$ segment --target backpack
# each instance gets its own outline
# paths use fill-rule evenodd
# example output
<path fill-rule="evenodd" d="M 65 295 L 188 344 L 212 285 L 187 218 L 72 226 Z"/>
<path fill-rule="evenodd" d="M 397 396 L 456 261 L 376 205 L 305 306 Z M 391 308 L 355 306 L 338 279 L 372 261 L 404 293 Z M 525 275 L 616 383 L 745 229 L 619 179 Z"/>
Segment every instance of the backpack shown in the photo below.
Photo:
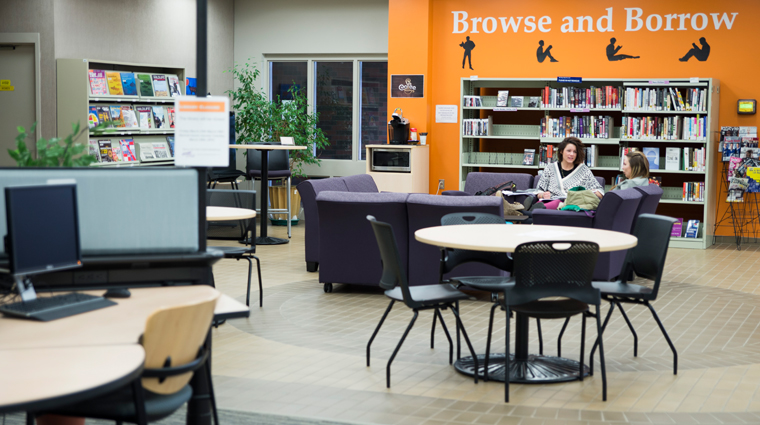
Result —
<path fill-rule="evenodd" d="M 486 189 L 485 190 L 476 192 L 474 196 L 490 196 L 494 194 L 503 190 L 509 190 L 513 191 L 516 190 L 516 185 L 513 181 L 509 181 Z"/>

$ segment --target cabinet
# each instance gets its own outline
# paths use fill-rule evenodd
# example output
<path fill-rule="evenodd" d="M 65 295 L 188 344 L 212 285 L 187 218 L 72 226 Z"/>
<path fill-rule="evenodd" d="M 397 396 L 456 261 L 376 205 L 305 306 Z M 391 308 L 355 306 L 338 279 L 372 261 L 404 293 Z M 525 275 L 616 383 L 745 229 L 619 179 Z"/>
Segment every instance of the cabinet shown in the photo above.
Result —
<path fill-rule="evenodd" d="M 88 70 L 100 70 L 110 72 L 173 76 L 177 77 L 180 95 L 185 93 L 185 69 L 167 66 L 139 64 L 87 59 L 57 59 L 57 133 L 59 138 L 71 133 L 71 125 L 78 122 L 82 128 L 87 128 L 90 108 L 131 107 L 139 121 L 138 109 L 150 110 L 151 120 L 154 116 L 153 111 L 164 113 L 164 128 L 124 128 L 112 128 L 98 134 L 89 131 L 84 142 L 91 146 L 97 146 L 98 141 L 110 141 L 112 146 L 119 146 L 119 140 L 134 140 L 135 162 L 100 162 L 91 165 L 96 166 L 121 166 L 173 165 L 174 161 L 172 156 L 173 148 L 166 137 L 174 136 L 173 118 L 169 116 L 170 110 L 174 105 L 174 98 L 170 96 L 142 96 L 139 87 L 139 80 L 135 78 L 137 95 L 92 94 Z M 156 151 L 150 155 L 145 154 L 154 147 Z M 153 156 L 152 160 L 145 156 Z M 143 156 L 141 160 L 141 149 Z"/>
<path fill-rule="evenodd" d="M 460 190 L 469 172 L 524 172 L 537 175 L 552 158 L 545 158 L 550 151 L 557 158 L 553 148 L 566 137 L 572 135 L 580 138 L 589 150 L 586 155 L 594 159 L 589 166 L 595 175 L 604 177 L 608 191 L 621 171 L 621 157 L 627 149 L 636 148 L 658 159 L 659 169 L 650 168 L 650 176 L 659 179 L 664 192 L 656 213 L 684 219 L 684 224 L 691 219 L 700 220 L 700 230 L 697 238 L 672 237 L 670 247 L 705 248 L 711 244 L 715 212 L 711 206 L 716 202 L 717 142 L 719 138 L 718 111 L 720 85 L 717 79 L 585 79 L 576 83 L 559 82 L 555 79 L 535 79 L 461 78 L 460 103 L 462 121 L 460 125 Z M 677 148 L 679 153 L 679 169 L 665 169 L 667 148 Z M 497 100 L 507 90 L 509 99 L 507 106 L 497 106 Z M 535 158 L 524 165 L 526 149 L 533 150 Z M 470 120 L 480 121 L 480 130 L 473 133 Z M 685 192 L 690 187 L 697 195 L 697 185 L 699 198 L 695 200 Z M 700 163 L 695 164 L 691 156 Z"/>
<path fill-rule="evenodd" d="M 371 175 L 380 191 L 415 193 L 429 193 L 429 145 L 402 145 L 380 144 L 380 145 L 366 145 L 367 154 L 366 169 L 367 174 Z M 398 159 L 388 160 L 388 153 L 392 153 Z M 382 155 L 372 154 L 376 151 Z"/>

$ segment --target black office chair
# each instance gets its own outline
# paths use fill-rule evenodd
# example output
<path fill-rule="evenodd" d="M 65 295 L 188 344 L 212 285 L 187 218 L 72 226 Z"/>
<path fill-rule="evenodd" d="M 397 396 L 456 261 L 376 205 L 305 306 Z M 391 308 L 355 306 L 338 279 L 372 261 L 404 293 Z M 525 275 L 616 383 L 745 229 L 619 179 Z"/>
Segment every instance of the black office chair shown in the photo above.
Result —
<path fill-rule="evenodd" d="M 222 251 L 225 258 L 240 260 L 245 259 L 249 264 L 246 297 L 246 305 L 249 306 L 252 272 L 252 259 L 256 260 L 259 284 L 259 295 L 260 307 L 263 307 L 263 291 L 260 260 L 255 256 L 256 248 L 255 242 L 256 222 L 255 217 L 247 220 L 208 222 L 207 239 L 228 240 L 238 240 L 246 246 L 208 246 L 207 249 Z M 207 189 L 207 206 L 216 206 L 255 209 L 255 191 L 238 190 Z"/>
<path fill-rule="evenodd" d="M 596 317 L 603 389 L 603 400 L 606 401 L 607 389 L 600 312 L 601 297 L 599 289 L 593 287 L 591 282 L 599 250 L 598 244 L 590 242 L 553 242 L 547 241 L 521 244 L 516 249 L 513 255 L 515 284 L 505 288 L 502 304 L 506 312 L 505 373 L 505 401 L 509 402 L 510 348 L 510 322 L 509 318 L 511 310 L 529 317 L 547 319 L 562 318 L 581 314 L 583 319 L 581 338 L 579 380 L 584 378 L 585 319 L 587 314 Z M 484 365 L 487 370 L 490 352 L 491 327 L 490 324 Z M 588 304 L 595 304 L 595 313 L 588 313 Z M 549 297 L 567 297 L 562 299 L 544 300 Z M 493 308 L 490 321 L 493 322 Z"/>
<path fill-rule="evenodd" d="M 291 218 L 290 214 L 291 206 L 291 180 L 292 174 L 290 167 L 289 150 L 271 150 L 268 155 L 268 181 L 285 180 L 287 189 L 287 198 L 286 209 L 279 208 L 275 209 L 268 209 L 268 213 L 285 214 L 287 219 L 287 228 L 288 238 L 291 238 Z M 257 150 L 248 150 L 246 171 L 247 177 L 254 180 L 261 180 L 261 152 Z M 268 182 L 262 182 L 262 190 L 268 187 Z M 267 219 L 267 217 L 261 217 L 261 221 Z M 271 200 L 271 196 L 267 197 Z"/>
<path fill-rule="evenodd" d="M 677 222 L 674 218 L 651 214 L 643 214 L 638 217 L 633 234 L 638 238 L 638 245 L 628 251 L 620 276 L 624 279 L 614 282 L 593 282 L 593 286 L 601 291 L 602 298 L 610 302 L 610 309 L 604 321 L 602 329 L 604 331 L 615 307 L 618 307 L 634 337 L 634 356 L 637 356 L 638 346 L 638 338 L 633 326 L 621 305 L 623 303 L 637 304 L 647 306 L 668 344 L 673 354 L 673 372 L 677 375 L 677 351 L 660 319 L 651 303 L 656 300 L 660 285 L 670 239 L 670 234 L 673 224 Z M 626 282 L 625 276 L 631 276 L 632 271 L 637 275 L 654 282 L 651 288 Z M 593 373 L 593 361 L 590 361 L 590 368 Z M 592 357 L 596 347 L 594 346 L 591 352 Z"/>
<path fill-rule="evenodd" d="M 205 344 L 213 316 L 217 297 L 198 303 L 160 309 L 150 315 L 140 342 L 143 346 L 146 354 L 145 365 L 142 376 L 119 390 L 78 403 L 60 408 L 46 413 L 68 416 L 93 418 L 117 421 L 119 425 L 124 422 L 143 424 L 167 417 L 185 404 L 191 397 L 193 393 L 189 383 L 195 371 L 202 370 L 208 380 L 210 400 L 215 424 L 219 425 L 208 359 L 210 350 Z"/>
<path fill-rule="evenodd" d="M 390 224 L 378 221 L 372 216 L 366 216 L 372 226 L 379 248 L 383 269 L 382 275 L 379 286 L 385 290 L 385 295 L 391 300 L 367 345 L 366 355 L 368 368 L 370 364 L 370 348 L 373 341 L 393 306 L 396 301 L 403 301 L 408 307 L 414 311 L 414 315 L 389 360 L 386 369 L 386 384 L 390 389 L 391 365 L 394 359 L 415 322 L 421 310 L 434 310 L 434 317 L 438 316 L 449 340 L 449 363 L 453 363 L 453 344 L 442 317 L 440 310 L 450 308 L 456 319 L 475 362 L 475 366 L 477 371 L 477 358 L 460 318 L 455 303 L 461 300 L 472 298 L 457 289 L 452 284 L 442 284 L 415 286 L 409 286 L 406 274 L 401 266 L 400 258 L 393 230 Z M 478 378 L 476 373 L 473 381 L 477 382 Z"/>

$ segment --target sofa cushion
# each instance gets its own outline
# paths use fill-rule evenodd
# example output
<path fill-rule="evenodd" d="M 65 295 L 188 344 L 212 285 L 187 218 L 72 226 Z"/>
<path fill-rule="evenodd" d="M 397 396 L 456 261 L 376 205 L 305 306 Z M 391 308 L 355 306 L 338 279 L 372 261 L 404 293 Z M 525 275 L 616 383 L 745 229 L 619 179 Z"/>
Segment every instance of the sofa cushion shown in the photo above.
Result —
<path fill-rule="evenodd" d="M 409 283 L 415 285 L 438 284 L 441 253 L 438 247 L 418 242 L 414 237 L 414 232 L 419 229 L 441 225 L 441 218 L 446 214 L 458 212 L 481 212 L 502 216 L 503 203 L 501 197 L 487 196 L 439 196 L 424 194 L 410 194 L 407 200 L 409 247 Z M 493 276 L 506 275 L 500 270 L 487 265 L 471 263 L 457 267 L 453 272 L 443 276 L 447 278 L 457 276 Z"/>
<path fill-rule="evenodd" d="M 316 200 L 320 220 L 319 233 L 319 281 L 323 283 L 341 283 L 377 286 L 380 280 L 382 272 L 379 249 L 370 223 L 366 219 L 366 215 L 374 215 L 377 220 L 389 223 L 393 228 L 403 268 L 407 271 L 408 253 L 408 239 L 406 201 L 409 194 L 403 193 L 364 193 L 323 191 L 319 193 Z"/>

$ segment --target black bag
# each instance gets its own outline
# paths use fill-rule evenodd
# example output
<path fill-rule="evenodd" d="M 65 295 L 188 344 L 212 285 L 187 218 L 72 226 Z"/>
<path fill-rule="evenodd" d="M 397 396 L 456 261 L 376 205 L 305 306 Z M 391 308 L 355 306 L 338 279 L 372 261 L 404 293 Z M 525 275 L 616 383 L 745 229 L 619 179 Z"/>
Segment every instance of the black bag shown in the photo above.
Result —
<path fill-rule="evenodd" d="M 491 196 L 496 193 L 504 190 L 508 190 L 512 191 L 516 190 L 516 185 L 512 180 L 507 182 L 503 183 L 493 187 L 488 188 L 483 191 L 479 191 L 475 193 L 475 196 Z"/>

